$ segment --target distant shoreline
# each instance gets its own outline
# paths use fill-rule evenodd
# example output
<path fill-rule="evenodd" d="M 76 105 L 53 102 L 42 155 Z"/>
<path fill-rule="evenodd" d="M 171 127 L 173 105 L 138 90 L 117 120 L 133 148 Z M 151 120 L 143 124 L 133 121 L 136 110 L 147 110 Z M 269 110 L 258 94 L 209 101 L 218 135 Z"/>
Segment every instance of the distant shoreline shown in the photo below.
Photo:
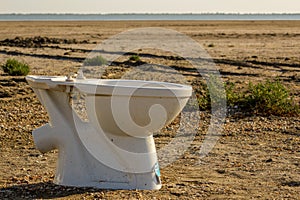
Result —
<path fill-rule="evenodd" d="M 152 20 L 179 20 L 177 21 L 186 20 L 300 20 L 300 13 L 291 14 L 291 13 L 255 14 L 244 14 L 222 13 L 214 13 L 216 14 L 208 13 L 197 14 L 195 13 L 181 13 L 183 14 L 165 13 L 157 14 L 151 13 L 147 13 L 143 14 L 139 13 L 115 14 L 76 14 L 72 13 L 60 14 L 25 14 L 13 13 L 11 14 L 0 14 L 0 21 L 113 21 L 118 20 L 122 21 L 129 20 L 137 21 Z"/>

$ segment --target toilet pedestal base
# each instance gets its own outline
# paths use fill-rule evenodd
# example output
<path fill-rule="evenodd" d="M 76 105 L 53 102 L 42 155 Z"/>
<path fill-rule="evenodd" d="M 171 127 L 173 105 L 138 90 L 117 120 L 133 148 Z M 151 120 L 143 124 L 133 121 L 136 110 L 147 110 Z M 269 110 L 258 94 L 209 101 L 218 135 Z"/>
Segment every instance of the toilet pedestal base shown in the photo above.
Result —
<path fill-rule="evenodd" d="M 95 134 L 95 130 L 90 123 L 84 122 L 73 112 L 72 108 L 69 104 L 69 98 L 66 92 L 38 89 L 34 89 L 40 100 L 47 110 L 50 118 L 50 123 L 43 126 L 33 131 L 33 136 L 36 147 L 43 153 L 55 149 L 59 150 L 56 172 L 54 183 L 60 185 L 82 187 L 92 187 L 104 189 L 161 189 L 158 166 L 150 166 L 153 170 L 141 173 L 133 173 L 115 169 L 109 166 L 91 154 L 91 150 L 86 148 L 82 139 L 79 135 L 78 131 L 85 131 L 86 137 L 90 134 Z M 152 137 L 142 139 L 128 138 L 124 141 L 127 145 L 132 146 L 128 141 L 132 141 L 136 146 L 149 146 L 149 150 L 155 152 L 154 142 Z M 113 159 L 118 157 L 111 148 L 99 148 L 98 146 L 99 151 L 105 152 L 107 156 L 103 159 Z M 141 166 L 149 160 L 153 160 L 157 163 L 156 155 L 149 154 L 150 158 L 144 157 L 148 160 L 139 160 Z M 108 138 L 113 137 L 114 142 L 118 142 L 118 137 L 106 134 Z M 130 165 L 140 165 L 134 162 Z"/>

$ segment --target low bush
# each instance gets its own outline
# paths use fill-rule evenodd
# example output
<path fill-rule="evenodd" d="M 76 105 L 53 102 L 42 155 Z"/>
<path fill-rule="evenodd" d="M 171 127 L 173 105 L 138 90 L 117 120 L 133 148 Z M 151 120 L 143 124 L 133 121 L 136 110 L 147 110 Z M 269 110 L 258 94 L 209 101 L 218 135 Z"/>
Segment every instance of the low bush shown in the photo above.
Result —
<path fill-rule="evenodd" d="M 96 57 L 88 58 L 83 62 L 84 66 L 99 66 L 107 64 L 107 63 L 106 59 L 101 56 L 94 56 Z"/>
<path fill-rule="evenodd" d="M 29 73 L 30 69 L 29 65 L 25 63 L 19 61 L 15 59 L 8 59 L 5 64 L 2 65 L 2 68 L 5 73 L 7 73 L 12 76 L 25 76 Z"/>
<path fill-rule="evenodd" d="M 246 113 L 255 114 L 265 116 L 271 115 L 280 116 L 292 116 L 299 115 L 300 110 L 299 105 L 296 104 L 293 97 L 283 84 L 279 80 L 273 81 L 268 80 L 265 82 L 256 84 L 250 83 L 248 87 L 245 91 L 241 92 L 241 91 L 235 92 L 234 84 L 230 82 L 220 87 L 219 83 L 213 81 L 209 81 L 207 85 L 203 83 L 198 84 L 198 89 L 197 87 L 196 93 L 200 110 L 206 110 L 211 109 L 212 106 L 217 106 L 221 104 L 224 99 L 224 88 L 226 92 L 226 102 L 227 106 L 236 108 L 240 111 Z"/>
<path fill-rule="evenodd" d="M 268 80 L 264 83 L 259 83 L 254 86 L 251 82 L 249 85 L 248 92 L 245 96 L 243 105 L 244 109 L 250 110 L 253 113 L 265 115 L 276 115 L 280 116 L 285 115 L 292 115 L 299 114 L 299 106 L 294 101 L 293 97 L 290 93 L 279 80 L 271 81 Z"/>
<path fill-rule="evenodd" d="M 200 82 L 196 91 L 196 93 L 200 110 L 205 110 L 210 109 L 213 107 L 226 106 L 226 94 L 224 90 L 227 87 L 224 87 L 223 82 L 215 76 L 213 75 L 208 79 L 207 80 L 207 84 L 203 83 L 205 82 Z"/>
<path fill-rule="evenodd" d="M 141 60 L 139 56 L 137 55 L 134 55 L 130 56 L 129 60 L 132 61 L 137 62 Z"/>

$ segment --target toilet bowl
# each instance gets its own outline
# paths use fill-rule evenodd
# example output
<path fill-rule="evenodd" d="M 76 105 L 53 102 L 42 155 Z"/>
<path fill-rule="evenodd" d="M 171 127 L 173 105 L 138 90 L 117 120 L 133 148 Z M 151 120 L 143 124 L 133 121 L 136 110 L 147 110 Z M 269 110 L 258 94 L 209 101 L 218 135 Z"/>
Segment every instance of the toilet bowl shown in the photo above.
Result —
<path fill-rule="evenodd" d="M 183 109 L 192 93 L 191 86 L 162 82 L 129 80 L 95 79 L 71 79 L 61 76 L 27 76 L 26 79 L 49 114 L 49 123 L 33 131 L 33 137 L 37 149 L 44 153 L 58 148 L 58 159 L 54 183 L 61 185 L 84 187 L 93 187 L 107 189 L 159 189 L 161 185 L 159 168 L 153 136 L 153 133 L 159 130 L 172 121 Z M 75 89 L 84 94 L 86 111 L 88 120 L 83 120 L 74 109 L 70 103 L 72 93 Z"/>

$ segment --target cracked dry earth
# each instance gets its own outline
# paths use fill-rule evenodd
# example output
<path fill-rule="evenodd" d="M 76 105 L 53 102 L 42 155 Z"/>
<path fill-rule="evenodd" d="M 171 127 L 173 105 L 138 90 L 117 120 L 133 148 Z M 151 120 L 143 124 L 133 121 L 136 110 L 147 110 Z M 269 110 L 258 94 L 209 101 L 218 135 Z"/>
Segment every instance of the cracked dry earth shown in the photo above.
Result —
<path fill-rule="evenodd" d="M 31 133 L 36 128 L 48 122 L 47 112 L 41 105 L 23 77 L 11 77 L 0 70 L 0 199 L 41 199 L 45 198 L 72 199 L 263 199 L 300 199 L 300 117 L 248 116 L 240 112 L 227 116 L 222 135 L 208 156 L 199 161 L 199 150 L 204 139 L 210 122 L 210 112 L 200 112 L 201 121 L 194 140 L 184 154 L 175 162 L 161 170 L 163 187 L 157 191 L 100 190 L 91 188 L 79 188 L 58 186 L 52 183 L 55 171 L 57 151 L 42 154 L 35 149 Z M 140 27 L 160 27 L 169 28 L 182 32 L 201 44 L 214 60 L 224 80 L 234 82 L 238 92 L 247 86 L 249 82 L 258 82 L 278 77 L 295 97 L 295 101 L 299 104 L 300 89 L 300 21 L 228 21 L 224 22 L 212 21 L 175 21 L 125 22 L 0 22 L 0 63 L 11 57 L 27 62 L 31 67 L 31 74 L 56 75 L 65 75 L 77 71 L 90 50 L 94 49 L 96 44 L 122 31 Z M 141 59 L 143 63 L 170 65 L 177 70 L 197 89 L 200 77 L 182 60 L 167 56 L 167 53 L 156 51 L 141 52 Z M 154 135 L 157 149 L 163 148 L 175 136 L 178 125 L 176 119 L 172 124 L 162 130 L 160 134 Z M 118 78 L 126 71 L 134 67 L 135 63 L 125 62 L 127 57 L 105 71 L 104 78 Z"/>

